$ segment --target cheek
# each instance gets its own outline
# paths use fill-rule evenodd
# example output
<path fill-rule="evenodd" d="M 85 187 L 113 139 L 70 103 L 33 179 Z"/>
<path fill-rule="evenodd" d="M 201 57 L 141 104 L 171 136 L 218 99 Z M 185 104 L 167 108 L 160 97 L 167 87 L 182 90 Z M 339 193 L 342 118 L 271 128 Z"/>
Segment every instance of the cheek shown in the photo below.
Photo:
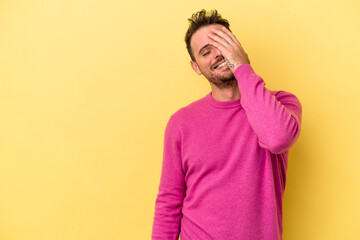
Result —
<path fill-rule="evenodd" d="M 211 65 L 208 61 L 207 63 L 202 65 L 202 69 L 207 72 L 211 71 L 212 69 L 211 70 Z"/>
<path fill-rule="evenodd" d="M 213 70 L 211 68 L 211 56 L 206 57 L 208 58 L 204 58 L 199 61 L 198 60 L 198 65 L 199 69 L 203 72 L 205 71 L 205 72 Z"/>
<path fill-rule="evenodd" d="M 211 70 L 211 63 L 210 59 L 212 58 L 208 57 L 206 60 L 205 62 L 204 60 L 203 67 L 204 65 L 207 69 Z"/>

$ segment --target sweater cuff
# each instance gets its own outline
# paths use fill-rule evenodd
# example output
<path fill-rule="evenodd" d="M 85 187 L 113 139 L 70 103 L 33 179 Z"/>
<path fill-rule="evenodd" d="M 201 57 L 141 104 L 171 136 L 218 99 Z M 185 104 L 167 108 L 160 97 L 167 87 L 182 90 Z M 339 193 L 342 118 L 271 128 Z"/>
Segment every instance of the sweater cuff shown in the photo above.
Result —
<path fill-rule="evenodd" d="M 256 75 L 252 67 L 248 64 L 244 64 L 240 66 L 234 71 L 234 75 L 237 80 L 239 89 L 241 93 L 244 93 L 250 89 L 254 89 L 256 87 L 261 83 L 265 84 L 263 80 L 260 76 Z"/>
<path fill-rule="evenodd" d="M 253 69 L 250 64 L 240 64 L 242 65 L 238 66 L 234 72 L 234 75 L 237 80 L 240 80 L 241 78 L 250 74 L 255 74 L 254 70 Z"/>

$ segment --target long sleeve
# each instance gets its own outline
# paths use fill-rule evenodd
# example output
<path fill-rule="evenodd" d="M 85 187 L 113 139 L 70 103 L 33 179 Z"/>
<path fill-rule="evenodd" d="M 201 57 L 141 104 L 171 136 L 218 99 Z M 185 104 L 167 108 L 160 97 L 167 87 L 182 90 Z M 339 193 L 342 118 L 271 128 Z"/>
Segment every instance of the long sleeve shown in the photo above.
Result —
<path fill-rule="evenodd" d="M 238 86 L 241 94 L 241 103 L 246 113 L 249 122 L 259 140 L 259 145 L 264 148 L 276 154 L 286 151 L 294 144 L 300 133 L 302 108 L 298 99 L 292 94 L 283 91 L 273 92 L 265 88 L 265 83 L 261 77 L 255 74 L 251 66 L 246 64 L 240 66 L 235 70 L 234 75 L 238 82 Z"/>
<path fill-rule="evenodd" d="M 176 122 L 173 116 L 169 120 L 166 127 L 164 139 L 164 145 L 162 170 L 158 194 L 155 205 L 155 212 L 153 224 L 152 237 L 153 240 L 160 240 L 158 239 L 167 240 L 177 240 L 180 233 L 180 224 L 182 216 L 182 208 L 186 190 L 184 171 L 182 167 L 181 150 L 181 135 L 179 127 L 174 123 Z"/>

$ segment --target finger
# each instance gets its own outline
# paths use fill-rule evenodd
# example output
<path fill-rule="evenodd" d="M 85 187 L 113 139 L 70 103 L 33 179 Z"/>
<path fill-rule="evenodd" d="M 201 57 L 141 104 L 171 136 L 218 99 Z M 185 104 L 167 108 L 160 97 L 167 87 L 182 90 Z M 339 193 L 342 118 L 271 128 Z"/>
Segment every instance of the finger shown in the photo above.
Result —
<path fill-rule="evenodd" d="M 215 34 L 209 33 L 208 35 L 210 39 L 224 46 L 225 47 L 229 48 L 230 46 L 228 42 L 222 38 Z"/>
<path fill-rule="evenodd" d="M 226 50 L 226 48 L 221 44 L 215 41 L 210 39 L 210 42 L 209 43 L 215 47 L 220 50 L 221 54 L 223 55 Z"/>
<path fill-rule="evenodd" d="M 235 36 L 230 30 L 225 27 L 222 27 L 222 30 L 236 43 L 241 46 L 240 42 L 238 40 Z"/>
<path fill-rule="evenodd" d="M 225 32 L 217 30 L 213 28 L 210 30 L 215 34 L 224 39 L 228 44 L 233 45 L 235 43 L 232 38 L 225 33 Z"/>

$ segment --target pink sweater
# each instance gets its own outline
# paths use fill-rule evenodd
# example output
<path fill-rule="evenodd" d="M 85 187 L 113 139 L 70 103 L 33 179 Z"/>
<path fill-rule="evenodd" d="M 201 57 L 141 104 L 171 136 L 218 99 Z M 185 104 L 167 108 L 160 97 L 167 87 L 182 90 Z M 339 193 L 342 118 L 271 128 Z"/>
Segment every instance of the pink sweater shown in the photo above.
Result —
<path fill-rule="evenodd" d="M 180 236 L 182 240 L 275 240 L 282 239 L 282 202 L 285 186 L 288 155 L 288 150 L 299 136 L 302 110 L 299 100 L 292 94 L 282 91 L 270 91 L 265 88 L 265 84 L 261 77 L 255 74 L 250 65 L 240 65 L 234 73 L 242 97 L 238 100 L 222 102 L 216 100 L 211 96 L 211 92 L 204 97 L 179 110 L 170 117 L 165 132 L 163 163 L 159 190 L 156 201 L 152 235 L 152 239 L 175 240 Z"/>

